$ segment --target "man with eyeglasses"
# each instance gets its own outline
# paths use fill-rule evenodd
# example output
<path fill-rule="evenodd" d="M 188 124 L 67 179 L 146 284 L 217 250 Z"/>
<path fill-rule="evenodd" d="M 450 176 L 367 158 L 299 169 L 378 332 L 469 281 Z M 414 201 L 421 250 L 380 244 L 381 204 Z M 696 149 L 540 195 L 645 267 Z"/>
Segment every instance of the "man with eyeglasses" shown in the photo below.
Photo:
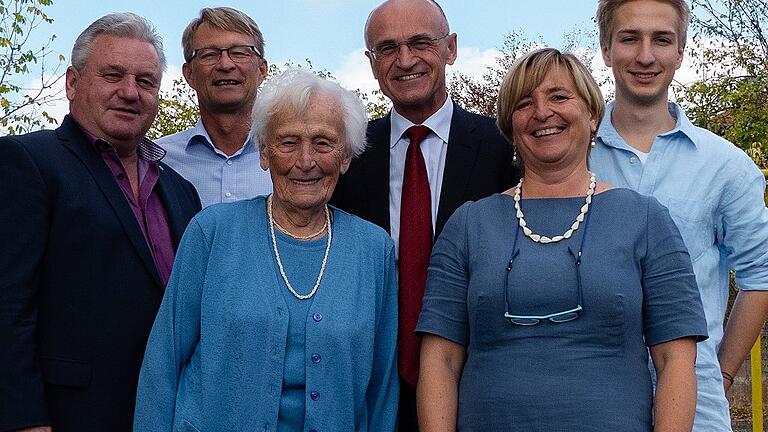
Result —
<path fill-rule="evenodd" d="M 228 7 L 203 8 L 199 16 L 190 22 L 181 37 L 185 60 L 183 71 L 185 80 L 196 91 L 201 118 L 194 127 L 172 135 L 161 138 L 156 142 L 167 150 L 166 162 L 197 187 L 203 206 L 221 202 L 228 202 L 270 193 L 273 188 L 268 173 L 259 169 L 259 151 L 249 137 L 251 111 L 258 89 L 268 72 L 268 64 L 264 57 L 264 44 L 262 34 L 256 23 L 244 13 Z"/>
<path fill-rule="evenodd" d="M 515 181 L 511 157 L 511 147 L 498 132 L 493 119 L 467 112 L 452 102 L 446 90 L 446 65 L 453 64 L 457 56 L 457 34 L 451 33 L 443 9 L 432 0 L 388 0 L 371 12 L 365 26 L 366 54 L 381 90 L 392 102 L 393 108 L 386 117 L 369 122 L 368 131 L 369 149 L 351 165 L 337 187 L 333 202 L 338 206 L 374 223 L 389 231 L 396 245 L 400 282 L 399 309 L 398 366 L 401 379 L 400 432 L 416 430 L 415 389 L 418 380 L 420 339 L 414 332 L 420 310 L 430 253 L 433 241 L 455 209 L 468 200 L 474 200 L 505 190 Z"/>

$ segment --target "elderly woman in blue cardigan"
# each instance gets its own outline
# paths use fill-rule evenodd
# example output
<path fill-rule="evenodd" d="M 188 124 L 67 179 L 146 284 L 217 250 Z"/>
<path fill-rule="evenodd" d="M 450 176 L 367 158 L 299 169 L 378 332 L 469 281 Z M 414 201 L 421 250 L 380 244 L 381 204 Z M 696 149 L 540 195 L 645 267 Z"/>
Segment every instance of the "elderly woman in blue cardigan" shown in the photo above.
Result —
<path fill-rule="evenodd" d="M 270 171 L 274 190 L 273 195 L 209 207 L 194 218 L 184 234 L 170 281 L 148 343 L 139 382 L 134 430 L 142 431 L 393 431 L 395 426 L 399 388 L 396 368 L 397 284 L 392 241 L 382 229 L 327 205 L 339 176 L 347 170 L 351 159 L 365 149 L 366 112 L 356 95 L 309 72 L 292 69 L 271 80 L 260 93 L 253 112 L 253 140 L 259 143 L 262 168 Z"/>

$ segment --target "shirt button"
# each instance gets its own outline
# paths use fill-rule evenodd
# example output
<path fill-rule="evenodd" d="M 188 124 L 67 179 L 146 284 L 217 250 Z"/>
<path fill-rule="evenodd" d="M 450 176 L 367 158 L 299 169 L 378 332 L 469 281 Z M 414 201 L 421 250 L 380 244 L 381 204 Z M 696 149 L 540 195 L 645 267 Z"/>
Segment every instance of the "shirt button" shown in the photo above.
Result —
<path fill-rule="evenodd" d="M 314 313 L 313 316 L 313 320 L 316 322 L 318 322 L 322 320 L 323 318 L 322 314 L 318 313 Z"/>
<path fill-rule="evenodd" d="M 637 163 L 638 159 L 634 156 L 631 156 L 629 160 L 631 164 L 633 164 Z"/>
<path fill-rule="evenodd" d="M 231 160 L 227 160 L 226 163 L 226 164 L 231 166 L 233 163 Z"/>
<path fill-rule="evenodd" d="M 230 192 L 226 192 L 225 195 L 225 197 L 231 197 L 232 195 L 232 193 Z"/>
<path fill-rule="evenodd" d="M 321 357 L 319 354 L 315 353 L 311 355 L 311 359 L 312 363 L 316 364 L 320 363 L 321 359 Z"/>
<path fill-rule="evenodd" d="M 314 401 L 320 400 L 319 399 L 320 397 L 320 393 L 316 391 L 312 391 L 310 394 L 310 398 Z"/>

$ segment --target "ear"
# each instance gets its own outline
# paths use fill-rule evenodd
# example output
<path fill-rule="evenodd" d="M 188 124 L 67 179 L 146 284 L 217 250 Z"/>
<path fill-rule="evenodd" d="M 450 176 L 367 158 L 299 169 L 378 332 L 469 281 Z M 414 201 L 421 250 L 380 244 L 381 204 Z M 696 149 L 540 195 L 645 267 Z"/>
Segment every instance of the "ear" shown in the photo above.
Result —
<path fill-rule="evenodd" d="M 453 65 L 457 57 L 457 33 L 452 33 L 454 34 L 449 35 L 447 39 L 449 54 L 445 64 Z"/>
<path fill-rule="evenodd" d="M 188 85 L 194 89 L 195 90 L 197 90 L 196 85 L 194 82 L 190 63 L 184 63 L 182 67 L 182 71 L 184 78 Z"/>
<path fill-rule="evenodd" d="M 593 135 L 596 133 L 599 119 L 598 120 L 594 114 L 593 114 L 590 119 L 589 121 L 590 129 L 591 134 Z"/>
<path fill-rule="evenodd" d="M 341 163 L 340 170 L 340 174 L 345 174 L 349 168 L 352 159 L 352 155 L 348 155 L 346 156 L 345 156 Z"/>
<path fill-rule="evenodd" d="M 612 67 L 610 53 L 610 47 L 606 46 L 601 43 L 600 48 L 601 46 L 601 51 L 602 57 L 607 68 L 608 67 Z"/>
<path fill-rule="evenodd" d="M 260 166 L 262 170 L 267 171 L 269 168 L 269 160 L 267 152 L 269 151 L 266 147 L 260 150 L 259 158 Z M 257 142 L 256 145 L 260 145 Z"/>
<path fill-rule="evenodd" d="M 66 71 L 65 86 L 66 96 L 68 100 L 72 101 L 75 96 L 77 83 L 80 78 L 80 72 L 75 69 L 74 66 L 69 66 Z"/>
<path fill-rule="evenodd" d="M 377 75 L 377 70 L 375 64 L 375 60 L 370 52 L 371 51 L 366 50 L 365 53 L 366 57 L 368 58 L 371 69 L 374 79 L 378 80 L 379 78 Z"/>
<path fill-rule="evenodd" d="M 260 85 L 267 77 L 269 69 L 269 65 L 267 60 L 266 59 L 262 59 L 261 64 L 260 64 L 258 69 L 259 73 L 259 81 L 258 85 Z"/>
<path fill-rule="evenodd" d="M 683 46 L 678 48 L 678 57 L 676 65 L 676 70 L 680 68 L 682 64 L 684 57 L 685 46 Z"/>

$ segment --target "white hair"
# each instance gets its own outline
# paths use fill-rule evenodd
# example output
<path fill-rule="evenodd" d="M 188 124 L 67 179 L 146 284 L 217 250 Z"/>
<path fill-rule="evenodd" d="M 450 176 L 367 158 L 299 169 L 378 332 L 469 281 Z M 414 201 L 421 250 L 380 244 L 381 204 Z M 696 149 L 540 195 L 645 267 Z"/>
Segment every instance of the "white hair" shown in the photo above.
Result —
<path fill-rule="evenodd" d="M 139 40 L 152 44 L 156 51 L 159 58 L 162 70 L 166 71 L 166 58 L 164 53 L 162 40 L 155 28 L 148 20 L 138 15 L 128 12 L 108 14 L 98 19 L 86 28 L 77 38 L 72 49 L 71 62 L 74 68 L 81 71 L 85 68 L 87 58 L 90 53 L 93 42 L 99 35 L 105 35 Z"/>
<path fill-rule="evenodd" d="M 364 105 L 356 93 L 345 89 L 333 80 L 324 79 L 305 69 L 299 68 L 290 68 L 279 75 L 268 80 L 256 99 L 252 113 L 252 124 L 251 133 L 254 141 L 258 143 L 260 151 L 264 151 L 267 143 L 267 127 L 272 117 L 287 106 L 291 107 L 301 113 L 307 108 L 311 96 L 332 98 L 337 100 L 342 112 L 346 141 L 345 146 L 346 154 L 356 157 L 363 153 L 366 147 L 367 114 Z"/>

